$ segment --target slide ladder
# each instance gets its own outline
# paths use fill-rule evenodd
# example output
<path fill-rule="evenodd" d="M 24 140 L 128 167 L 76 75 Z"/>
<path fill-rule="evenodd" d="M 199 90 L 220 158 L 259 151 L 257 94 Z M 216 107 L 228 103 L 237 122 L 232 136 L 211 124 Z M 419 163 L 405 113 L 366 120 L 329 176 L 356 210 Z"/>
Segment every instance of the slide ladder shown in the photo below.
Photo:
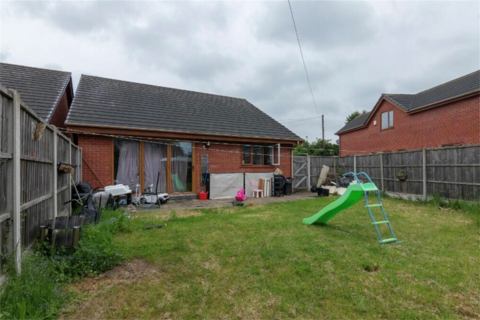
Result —
<path fill-rule="evenodd" d="M 381 201 L 381 196 L 379 190 L 375 188 L 377 193 L 378 203 L 374 204 L 369 204 L 367 195 L 369 191 L 365 190 L 364 192 L 365 204 L 372 221 L 372 225 L 373 225 L 379 238 L 380 244 L 385 245 L 399 243 L 399 242 L 395 236 L 389 220 L 387 216 L 383 205 Z M 366 177 L 369 182 L 373 184 L 373 182 L 368 175 L 364 172 L 356 173 L 351 172 L 343 175 L 344 176 L 348 176 L 350 175 L 354 177 L 358 184 L 364 183 L 357 177 L 362 175 Z M 384 239 L 381 235 L 378 226 L 383 224 L 387 225 L 391 235 L 391 238 Z M 380 221 L 376 221 L 374 217 L 372 212 L 372 208 L 380 208 L 384 218 L 384 220 Z"/>

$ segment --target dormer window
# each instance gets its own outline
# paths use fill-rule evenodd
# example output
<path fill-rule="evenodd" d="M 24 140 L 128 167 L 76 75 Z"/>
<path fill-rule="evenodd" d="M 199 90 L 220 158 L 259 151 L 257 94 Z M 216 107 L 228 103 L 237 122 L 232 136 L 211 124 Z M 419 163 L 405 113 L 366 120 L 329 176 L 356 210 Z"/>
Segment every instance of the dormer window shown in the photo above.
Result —
<path fill-rule="evenodd" d="M 393 127 L 393 111 L 389 111 L 381 114 L 381 128 L 382 130 L 385 129 L 392 127 Z"/>

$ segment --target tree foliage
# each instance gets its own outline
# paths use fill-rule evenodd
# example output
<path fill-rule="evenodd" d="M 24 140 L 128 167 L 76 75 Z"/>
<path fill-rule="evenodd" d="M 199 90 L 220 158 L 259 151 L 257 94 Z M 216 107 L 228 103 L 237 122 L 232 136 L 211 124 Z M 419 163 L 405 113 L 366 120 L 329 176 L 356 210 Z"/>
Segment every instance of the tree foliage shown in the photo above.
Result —
<path fill-rule="evenodd" d="M 368 111 L 364 110 L 362 111 L 356 111 L 347 116 L 345 123 L 346 124 L 347 124 L 359 116 L 364 114 Z"/>
<path fill-rule="evenodd" d="M 294 155 L 303 155 L 307 154 L 315 156 L 339 156 L 339 145 L 331 142 L 331 140 L 325 140 L 325 148 L 323 148 L 323 139 L 318 139 L 314 142 L 310 143 L 306 141 L 298 146 L 294 150 Z"/>

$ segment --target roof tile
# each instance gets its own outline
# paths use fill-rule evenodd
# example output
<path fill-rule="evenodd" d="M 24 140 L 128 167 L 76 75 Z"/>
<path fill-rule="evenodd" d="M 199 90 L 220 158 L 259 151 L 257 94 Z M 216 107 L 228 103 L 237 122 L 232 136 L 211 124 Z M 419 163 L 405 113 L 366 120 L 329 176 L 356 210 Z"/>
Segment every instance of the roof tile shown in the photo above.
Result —
<path fill-rule="evenodd" d="M 22 100 L 41 117 L 48 122 L 71 78 L 71 73 L 67 72 L 36 68 L 10 64 L 0 63 L 0 83 L 7 88 L 19 91 Z"/>
<path fill-rule="evenodd" d="M 182 132 L 236 136 L 270 138 L 300 141 L 301 138 L 244 99 L 150 85 L 82 75 L 66 123 L 73 124 L 94 125 L 145 129 L 163 131 Z"/>

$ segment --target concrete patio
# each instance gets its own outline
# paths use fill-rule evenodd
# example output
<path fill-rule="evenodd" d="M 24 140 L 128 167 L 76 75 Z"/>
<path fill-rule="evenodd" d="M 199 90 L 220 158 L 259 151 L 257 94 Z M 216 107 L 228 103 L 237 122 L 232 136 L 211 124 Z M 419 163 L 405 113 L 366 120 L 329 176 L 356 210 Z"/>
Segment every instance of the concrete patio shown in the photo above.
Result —
<path fill-rule="evenodd" d="M 227 207 L 232 206 L 232 202 L 235 199 L 231 199 L 213 200 L 209 200 L 201 201 L 197 199 L 169 200 L 167 204 L 161 206 L 160 210 L 163 211 L 179 210 L 184 209 L 195 209 L 210 208 Z M 251 201 L 255 204 L 262 204 L 278 202 L 284 202 L 308 199 L 318 197 L 316 193 L 313 193 L 305 191 L 300 191 L 288 196 L 278 197 L 252 198 L 248 196 L 247 200 L 243 203 L 248 206 Z"/>

